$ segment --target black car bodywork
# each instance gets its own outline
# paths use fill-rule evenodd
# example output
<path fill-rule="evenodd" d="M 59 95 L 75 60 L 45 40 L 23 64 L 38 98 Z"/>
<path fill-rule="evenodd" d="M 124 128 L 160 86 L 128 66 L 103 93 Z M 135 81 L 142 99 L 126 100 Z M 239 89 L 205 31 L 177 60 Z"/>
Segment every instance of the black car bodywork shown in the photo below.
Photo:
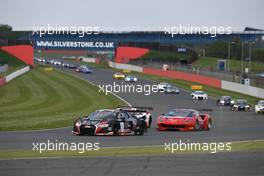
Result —
<path fill-rule="evenodd" d="M 147 130 L 146 131 L 147 128 L 145 120 L 137 117 L 130 113 L 122 110 L 112 110 L 102 109 L 104 110 L 99 110 L 92 113 L 88 116 L 78 119 L 74 122 L 73 131 L 74 134 L 79 135 L 115 135 L 113 136 L 122 135 L 143 135 Z"/>
<path fill-rule="evenodd" d="M 217 105 L 220 106 L 232 106 L 234 104 L 234 100 L 229 96 L 221 96 L 221 98 L 217 100 Z"/>
<path fill-rule="evenodd" d="M 250 106 L 251 108 L 250 104 L 248 104 L 247 100 L 241 99 L 237 99 L 239 100 L 236 100 L 234 104 L 231 106 L 231 110 L 234 111 L 250 111 Z"/>

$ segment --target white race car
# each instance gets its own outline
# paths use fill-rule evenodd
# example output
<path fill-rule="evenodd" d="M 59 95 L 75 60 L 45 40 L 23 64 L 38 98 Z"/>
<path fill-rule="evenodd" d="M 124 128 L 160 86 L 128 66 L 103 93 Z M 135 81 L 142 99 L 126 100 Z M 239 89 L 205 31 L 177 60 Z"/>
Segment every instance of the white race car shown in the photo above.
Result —
<path fill-rule="evenodd" d="M 204 100 L 208 99 L 208 96 L 205 92 L 201 91 L 195 91 L 191 93 L 192 99 L 197 100 Z"/>
<path fill-rule="evenodd" d="M 135 76 L 131 75 L 127 75 L 125 78 L 125 81 L 128 82 L 137 82 L 138 80 L 139 79 Z"/>
<path fill-rule="evenodd" d="M 154 109 L 150 107 L 130 107 L 122 106 L 117 108 L 120 110 L 122 110 L 128 112 L 132 114 L 138 118 L 142 118 L 145 119 L 146 124 L 147 128 L 150 128 L 151 126 L 152 120 L 152 116 L 150 112 L 151 111 Z"/>
<path fill-rule="evenodd" d="M 156 86 L 158 86 L 158 90 L 161 91 L 163 91 L 164 92 L 166 87 L 170 86 L 171 85 L 165 82 L 161 82 L 163 83 L 160 83 Z"/>
<path fill-rule="evenodd" d="M 61 66 L 62 63 L 59 61 L 56 60 L 52 63 L 57 66 Z"/>
<path fill-rule="evenodd" d="M 255 104 L 255 112 L 258 114 L 264 114 L 264 100 L 259 100 L 257 104 L 256 106 Z"/>

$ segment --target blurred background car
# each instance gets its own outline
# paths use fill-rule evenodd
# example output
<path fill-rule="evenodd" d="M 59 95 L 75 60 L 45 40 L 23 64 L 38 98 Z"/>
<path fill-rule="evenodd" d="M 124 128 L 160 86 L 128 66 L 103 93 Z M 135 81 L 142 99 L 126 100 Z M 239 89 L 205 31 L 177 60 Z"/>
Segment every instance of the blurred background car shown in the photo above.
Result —
<path fill-rule="evenodd" d="M 113 74 L 113 78 L 116 79 L 121 79 L 121 80 L 125 78 L 125 74 L 124 74 L 120 72 L 117 72 Z"/>
<path fill-rule="evenodd" d="M 170 85 L 168 85 L 164 87 L 164 93 L 173 94 L 179 94 L 180 92 L 180 91 L 176 86 Z"/>
<path fill-rule="evenodd" d="M 255 104 L 255 112 L 258 114 L 264 114 L 264 100 L 259 100 L 257 104 L 256 106 Z"/>
<path fill-rule="evenodd" d="M 139 79 L 135 76 L 131 75 L 127 75 L 125 78 L 125 81 L 128 82 L 137 82 L 138 80 Z"/>
<path fill-rule="evenodd" d="M 208 99 L 208 95 L 203 91 L 199 90 L 200 91 L 195 91 L 191 93 L 192 99 L 199 100 L 204 100 Z"/>
<path fill-rule="evenodd" d="M 221 96 L 220 99 L 217 100 L 217 105 L 220 106 L 230 106 L 234 104 L 236 102 L 229 96 Z"/>
<path fill-rule="evenodd" d="M 158 86 L 158 90 L 161 91 L 165 91 L 165 87 L 170 85 L 168 84 L 170 83 L 162 82 L 157 85 Z"/>

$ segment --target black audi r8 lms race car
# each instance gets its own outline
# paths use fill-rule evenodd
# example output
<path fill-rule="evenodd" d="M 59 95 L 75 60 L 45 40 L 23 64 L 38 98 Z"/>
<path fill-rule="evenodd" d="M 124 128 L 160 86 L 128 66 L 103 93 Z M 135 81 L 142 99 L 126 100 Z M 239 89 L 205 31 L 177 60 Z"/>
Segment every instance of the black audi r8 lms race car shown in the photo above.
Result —
<path fill-rule="evenodd" d="M 107 135 L 107 136 L 111 135 L 115 136 L 122 135 L 143 135 L 146 131 L 147 133 L 147 126 L 144 118 L 139 118 L 134 115 L 133 114 L 121 109 L 101 109 L 103 110 L 98 110 L 85 117 L 78 119 L 74 122 L 73 131 L 74 134 L 79 135 Z"/>

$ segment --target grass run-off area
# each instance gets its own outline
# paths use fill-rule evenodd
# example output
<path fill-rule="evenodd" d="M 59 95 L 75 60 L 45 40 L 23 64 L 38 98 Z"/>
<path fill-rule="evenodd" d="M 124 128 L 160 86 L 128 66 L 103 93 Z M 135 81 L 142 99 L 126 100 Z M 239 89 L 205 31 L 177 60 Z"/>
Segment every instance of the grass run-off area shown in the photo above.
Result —
<path fill-rule="evenodd" d="M 204 67 L 208 68 L 213 67 L 215 69 L 217 69 L 217 61 L 221 58 L 209 57 L 199 57 L 199 59 L 192 64 L 201 67 L 205 68 Z M 243 68 L 248 68 L 252 71 L 259 72 L 264 71 L 264 63 L 256 62 L 251 62 L 251 65 L 249 62 L 245 62 L 244 60 L 243 64 Z M 237 60 L 231 59 L 230 62 L 230 71 L 241 71 L 242 66 L 242 62 L 241 60 Z"/>
<path fill-rule="evenodd" d="M 189 150 L 179 150 L 179 145 L 177 151 L 175 144 L 173 151 L 171 146 L 170 150 L 164 146 L 159 145 L 155 146 L 146 146 L 124 147 L 98 148 L 100 150 L 95 150 L 85 151 L 85 148 L 81 147 L 75 149 L 77 150 L 67 150 L 66 147 L 62 150 L 54 150 L 46 151 L 48 150 L 43 151 L 35 150 L 0 150 L 0 159 L 7 159 L 32 158 L 32 159 L 36 158 L 59 157 L 109 157 L 136 156 L 140 156 L 163 155 L 168 155 L 191 154 L 212 154 L 212 153 L 216 154 L 223 152 L 239 152 L 248 151 L 255 152 L 264 150 L 264 140 L 260 140 L 256 141 L 238 141 L 230 142 L 229 146 L 232 147 L 228 149 L 224 149 L 219 147 L 219 143 L 208 143 L 208 148 L 202 148 L 203 143 L 196 143 L 196 146 L 200 146 L 200 148 L 198 147 L 189 148 Z"/>
<path fill-rule="evenodd" d="M 101 108 L 111 108 L 124 104 L 123 102 L 112 95 L 105 95 L 98 92 L 98 88 L 89 84 L 85 80 L 78 79 L 55 70 L 51 71 L 45 71 L 44 67 L 40 66 L 33 69 L 29 72 L 15 79 L 4 86 L 0 87 L 0 131 L 28 130 L 56 128 L 60 127 L 71 126 L 76 118 L 87 114 Z"/>

